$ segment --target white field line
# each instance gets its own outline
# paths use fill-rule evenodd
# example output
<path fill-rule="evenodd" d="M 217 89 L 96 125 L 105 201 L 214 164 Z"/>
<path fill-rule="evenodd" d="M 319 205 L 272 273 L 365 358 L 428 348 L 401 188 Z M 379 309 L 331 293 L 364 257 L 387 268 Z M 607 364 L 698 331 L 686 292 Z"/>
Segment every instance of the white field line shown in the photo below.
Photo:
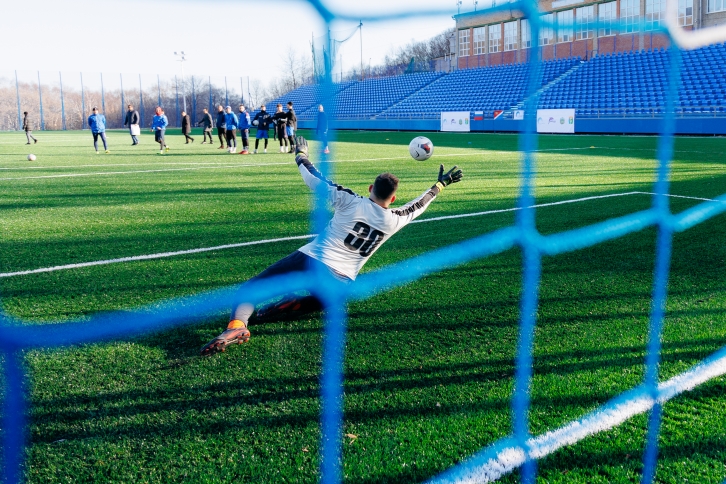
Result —
<path fill-rule="evenodd" d="M 613 194 L 585 197 L 576 199 L 532 205 L 526 208 L 537 208 L 553 206 L 580 202 L 592 200 L 641 194 L 645 194 L 645 192 L 628 192 Z M 433 221 L 452 219 L 485 215 L 500 213 L 517 211 L 522 210 L 522 207 L 513 207 L 513 208 L 493 210 L 487 211 L 453 215 L 429 218 L 421 220 L 415 220 L 410 223 L 421 223 Z"/>
<path fill-rule="evenodd" d="M 21 271 L 0 273 L 0 278 L 4 278 L 25 275 L 102 265 L 172 257 L 248 246 L 294 240 L 308 239 L 315 236 L 315 234 L 294 236 L 223 245 L 218 246 L 152 254 L 71 264 Z M 533 205 L 527 208 L 540 208 L 588 201 L 592 200 L 635 195 L 654 195 L 654 193 L 634 191 L 628 192 L 587 197 Z M 414 220 L 411 224 L 478 216 L 517 211 L 522 210 L 521 206 L 512 208 L 494 210 Z M 676 195 L 667 195 L 671 197 L 708 201 L 715 201 L 711 199 Z"/>
<path fill-rule="evenodd" d="M 170 172 L 185 171 L 193 171 L 211 169 L 209 170 L 243 167 L 253 167 L 279 165 L 289 164 L 287 163 L 267 163 L 263 164 L 234 164 L 222 166 L 210 166 L 198 167 L 176 168 L 162 169 L 140 170 L 121 171 L 109 172 L 81 173 L 60 174 L 50 175 L 45 175 L 22 177 L 10 177 L 0 178 L 0 181 L 22 180 L 41 179 L 66 178 L 73 177 L 103 176 L 148 173 Z"/>
<path fill-rule="evenodd" d="M 39 170 L 50 170 L 70 168 L 83 168 L 106 167 L 145 166 L 161 165 L 164 166 L 183 165 L 204 166 L 227 165 L 230 163 L 226 162 L 153 162 L 148 163 L 120 163 L 98 164 L 74 165 L 25 166 L 15 167 L 0 167 L 0 170 L 6 171 Z"/>
<path fill-rule="evenodd" d="M 81 263 L 62 265 L 23 271 L 4 273 L 0 273 L 0 278 L 57 271 L 62 270 L 126 262 L 164 258 L 220 250 L 285 241 L 307 239 L 315 235 L 293 236 L 273 239 L 269 239 L 240 243 L 222 245 L 213 247 L 209 247 L 178 251 L 127 257 Z"/>
<path fill-rule="evenodd" d="M 562 447 L 574 444 L 591 435 L 608 430 L 624 422 L 634 416 L 650 410 L 655 402 L 650 396 L 640 394 L 621 401 L 611 401 L 584 416 L 561 427 L 530 439 L 527 443 L 532 458 L 539 459 L 551 454 Z M 726 355 L 705 363 L 701 362 L 685 372 L 659 384 L 657 401 L 661 404 L 714 378 L 726 374 Z M 500 451 L 495 457 L 479 467 L 472 469 L 459 479 L 452 481 L 445 479 L 434 479 L 430 482 L 485 483 L 494 481 L 523 464 L 525 460 L 524 450 L 519 447 L 508 447 Z"/>
<path fill-rule="evenodd" d="M 240 164 L 226 164 L 222 162 L 212 162 L 208 163 L 196 162 L 179 162 L 157 163 L 122 164 L 65 165 L 59 166 L 36 166 L 0 167 L 0 171 L 49 170 L 72 168 L 107 167 L 163 165 L 161 166 L 178 165 L 192 165 L 196 168 L 178 168 L 106 172 L 86 173 L 77 173 L 22 177 L 8 177 L 0 178 L 0 181 L 72 177 L 103 176 L 115 175 L 197 170 L 206 169 L 215 169 L 245 167 L 285 165 L 289 163 L 266 163 L 254 164 L 250 163 Z M 597 149 L 625 151 L 654 151 L 654 148 L 624 148 L 602 147 L 571 147 L 567 148 L 554 148 L 533 150 L 533 152 L 548 152 L 571 151 Z M 462 148 L 476 151 L 473 153 L 457 153 L 437 154 L 437 158 L 445 157 L 474 156 L 478 154 L 522 154 L 517 151 L 491 151 L 472 148 Z M 330 163 L 352 163 L 359 162 L 405 160 L 410 158 L 406 156 L 398 157 L 367 158 L 359 159 L 336 159 L 326 160 Z M 677 153 L 689 153 L 710 154 L 714 152 L 686 150 L 673 150 Z"/>

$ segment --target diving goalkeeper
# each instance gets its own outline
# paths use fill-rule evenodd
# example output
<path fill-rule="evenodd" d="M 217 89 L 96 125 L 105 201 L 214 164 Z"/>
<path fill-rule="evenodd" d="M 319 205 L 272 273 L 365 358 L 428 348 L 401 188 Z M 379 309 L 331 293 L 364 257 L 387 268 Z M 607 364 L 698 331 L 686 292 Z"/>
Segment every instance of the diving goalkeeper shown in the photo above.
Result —
<path fill-rule="evenodd" d="M 389 238 L 424 212 L 428 206 L 447 185 L 461 181 L 462 171 L 455 166 L 445 174 L 444 166 L 440 165 L 437 182 L 417 198 L 399 208 L 388 208 L 395 200 L 399 179 L 390 173 L 381 173 L 369 187 L 369 197 L 365 198 L 325 178 L 308 159 L 308 147 L 306 139 L 298 136 L 296 144 L 296 163 L 304 181 L 313 192 L 322 183 L 326 188 L 328 201 L 334 209 L 334 214 L 324 231 L 309 243 L 266 269 L 249 281 L 257 280 L 288 273 L 304 271 L 312 266 L 320 264 L 336 278 L 344 282 L 352 282 L 372 254 Z M 243 302 L 233 310 L 227 329 L 201 349 L 201 355 L 208 355 L 225 350 L 230 344 L 247 342 L 251 336 L 247 326 L 255 308 L 251 303 Z M 313 296 L 297 297 L 292 296 L 260 309 L 256 316 L 258 321 L 273 319 L 283 316 L 303 314 L 322 309 L 320 301 Z"/>

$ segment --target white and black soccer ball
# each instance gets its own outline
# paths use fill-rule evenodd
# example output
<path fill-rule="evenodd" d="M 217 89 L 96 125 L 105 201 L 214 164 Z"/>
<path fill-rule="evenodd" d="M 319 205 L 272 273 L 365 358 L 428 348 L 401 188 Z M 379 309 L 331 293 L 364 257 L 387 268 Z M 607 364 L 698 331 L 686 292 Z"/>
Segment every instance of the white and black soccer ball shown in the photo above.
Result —
<path fill-rule="evenodd" d="M 27 156 L 27 160 L 30 161 L 34 161 L 36 160 L 36 156 L 34 154 L 30 154 Z"/>
<path fill-rule="evenodd" d="M 409 152 L 412 157 L 416 160 L 420 161 L 424 161 L 428 159 L 432 156 L 434 149 L 433 143 L 427 138 L 422 136 L 418 136 L 411 141 L 409 145 Z"/>
<path fill-rule="evenodd" d="M 259 124 L 259 120 L 254 120 L 252 124 L 256 126 L 260 125 Z"/>

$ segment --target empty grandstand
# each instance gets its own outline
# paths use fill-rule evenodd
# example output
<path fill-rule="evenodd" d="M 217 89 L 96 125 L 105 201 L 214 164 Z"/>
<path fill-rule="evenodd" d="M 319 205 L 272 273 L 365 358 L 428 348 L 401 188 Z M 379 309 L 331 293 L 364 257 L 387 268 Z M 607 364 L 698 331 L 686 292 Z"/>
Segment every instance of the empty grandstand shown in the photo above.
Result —
<path fill-rule="evenodd" d="M 538 103 L 538 108 L 575 108 L 577 117 L 661 117 L 664 113 L 670 63 L 668 52 L 662 50 L 597 56 L 566 77 L 543 90 Z M 726 46 L 719 44 L 696 50 L 683 52 L 682 69 L 676 113 L 680 115 L 712 115 L 725 112 L 726 103 L 723 96 L 726 91 Z"/>

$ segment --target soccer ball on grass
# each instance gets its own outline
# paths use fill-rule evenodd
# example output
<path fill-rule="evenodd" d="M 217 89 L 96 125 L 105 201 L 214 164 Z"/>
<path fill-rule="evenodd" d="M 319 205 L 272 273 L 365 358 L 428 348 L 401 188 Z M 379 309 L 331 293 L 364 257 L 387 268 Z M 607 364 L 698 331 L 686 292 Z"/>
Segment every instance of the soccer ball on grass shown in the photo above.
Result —
<path fill-rule="evenodd" d="M 27 160 L 30 161 L 34 161 L 36 160 L 36 156 L 34 154 L 30 154 L 27 156 Z"/>
<path fill-rule="evenodd" d="M 427 138 L 422 136 L 418 136 L 411 141 L 409 145 L 409 153 L 415 160 L 422 161 L 429 159 L 433 153 L 434 147 L 431 141 Z"/>

